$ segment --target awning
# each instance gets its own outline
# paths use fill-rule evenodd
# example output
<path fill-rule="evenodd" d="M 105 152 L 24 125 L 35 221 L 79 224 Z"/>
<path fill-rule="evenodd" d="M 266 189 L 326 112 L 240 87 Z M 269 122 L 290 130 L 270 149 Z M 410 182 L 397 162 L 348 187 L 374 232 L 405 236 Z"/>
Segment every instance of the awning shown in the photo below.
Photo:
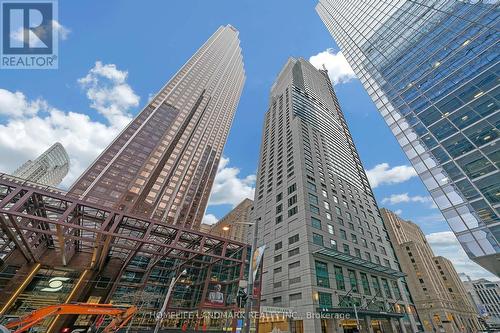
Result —
<path fill-rule="evenodd" d="M 400 271 L 392 269 L 388 267 L 383 266 L 345 253 L 337 251 L 333 249 L 324 248 L 314 252 L 313 255 L 324 257 L 328 259 L 333 260 L 354 268 L 369 272 L 377 273 L 388 276 L 394 278 L 398 278 L 406 276 L 406 274 Z"/>
<path fill-rule="evenodd" d="M 358 317 L 362 317 L 369 316 L 373 319 L 382 318 L 402 318 L 407 315 L 404 313 L 391 312 L 371 310 L 358 308 L 356 309 Z M 352 320 L 355 314 L 353 307 L 334 307 L 332 308 L 317 308 L 317 312 L 324 314 L 335 314 L 348 313 L 353 315 Z"/>

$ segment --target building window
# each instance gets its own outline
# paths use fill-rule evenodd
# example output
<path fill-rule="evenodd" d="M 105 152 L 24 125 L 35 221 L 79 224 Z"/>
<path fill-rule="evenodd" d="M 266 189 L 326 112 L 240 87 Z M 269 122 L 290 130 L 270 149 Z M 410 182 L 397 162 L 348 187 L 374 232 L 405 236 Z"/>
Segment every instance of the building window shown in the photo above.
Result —
<path fill-rule="evenodd" d="M 300 249 L 299 248 L 295 248 L 295 249 L 288 251 L 288 257 L 291 257 L 296 255 L 300 253 Z"/>
<path fill-rule="evenodd" d="M 340 238 L 344 240 L 347 240 L 346 232 L 342 229 L 340 229 Z"/>
<path fill-rule="evenodd" d="M 330 287 L 329 278 L 328 267 L 326 263 L 315 261 L 315 265 L 317 281 L 317 286 L 322 287 L 328 288 Z"/>
<path fill-rule="evenodd" d="M 281 249 L 282 247 L 282 242 L 281 241 L 275 244 L 275 251 Z"/>
<path fill-rule="evenodd" d="M 395 299 L 400 300 L 402 300 L 402 296 L 400 290 L 398 286 L 397 281 L 393 280 L 391 281 L 392 287 L 392 289 L 394 293 L 395 297 Z"/>
<path fill-rule="evenodd" d="M 303 299 L 302 298 L 302 294 L 300 293 L 293 293 L 295 294 L 290 294 L 289 296 L 289 300 L 291 301 L 295 301 Z"/>
<path fill-rule="evenodd" d="M 273 270 L 274 274 L 282 272 L 282 267 L 278 267 Z"/>
<path fill-rule="evenodd" d="M 378 296 L 382 296 L 380 292 L 380 285 L 377 277 L 375 276 L 371 276 L 372 281 L 372 285 L 374 289 L 375 295 Z"/>
<path fill-rule="evenodd" d="M 318 292 L 318 294 L 319 304 L 320 308 L 332 308 L 333 306 L 332 299 L 332 295 L 329 293 Z"/>
<path fill-rule="evenodd" d="M 297 268 L 300 267 L 300 261 L 297 261 L 289 264 L 289 269 Z"/>
<path fill-rule="evenodd" d="M 343 244 L 343 249 L 344 253 L 349 254 L 350 254 L 350 249 L 348 244 Z"/>
<path fill-rule="evenodd" d="M 343 272 L 341 267 L 337 266 L 334 266 L 335 277 L 336 281 L 336 286 L 338 290 L 345 290 L 345 285 Z"/>
<path fill-rule="evenodd" d="M 276 297 L 273 297 L 273 304 L 278 304 L 282 302 L 282 297 L 280 296 Z"/>
<path fill-rule="evenodd" d="M 321 220 L 317 219 L 319 218 L 311 217 L 311 223 L 312 227 L 313 227 L 320 230 L 322 229 L 321 224 Z"/>
<path fill-rule="evenodd" d="M 287 193 L 290 194 L 291 194 L 296 191 L 296 184 L 293 184 L 289 186 L 287 190 Z"/>
<path fill-rule="evenodd" d="M 352 292 L 357 293 L 359 292 L 356 276 L 356 273 L 352 270 L 348 270 L 348 274 L 351 287 Z"/>
<path fill-rule="evenodd" d="M 310 193 L 308 194 L 309 202 L 309 203 L 313 204 L 318 205 L 318 198 L 317 196 Z"/>
<path fill-rule="evenodd" d="M 334 234 L 334 229 L 333 225 L 328 224 L 327 227 L 329 234 L 330 234 L 334 235 L 335 233 Z"/>
<path fill-rule="evenodd" d="M 274 257 L 274 262 L 278 262 L 282 260 L 282 255 L 280 254 Z"/>
<path fill-rule="evenodd" d="M 384 259 L 384 266 L 389 267 L 390 267 L 390 263 L 389 260 L 384 258 L 383 261 Z"/>
<path fill-rule="evenodd" d="M 330 239 L 330 247 L 335 250 L 337 250 L 337 243 L 334 239 Z"/>
<path fill-rule="evenodd" d="M 326 201 L 324 201 L 324 208 L 328 210 L 330 210 L 330 204 Z"/>
<path fill-rule="evenodd" d="M 276 224 L 278 224 L 282 222 L 283 221 L 283 217 L 284 216 L 280 215 L 276 217 L 275 220 Z"/>
<path fill-rule="evenodd" d="M 353 243 L 358 244 L 358 240 L 356 235 L 355 234 L 351 234 L 351 239 Z"/>
<path fill-rule="evenodd" d="M 315 214 L 319 215 L 320 213 L 320 211 L 318 207 L 311 204 L 310 205 L 310 211 Z"/>
<path fill-rule="evenodd" d="M 288 242 L 290 245 L 295 243 L 299 241 L 299 234 L 296 234 L 296 235 L 289 237 Z"/>
<path fill-rule="evenodd" d="M 288 217 L 290 217 L 296 214 L 297 214 L 298 210 L 298 207 L 296 206 L 288 210 Z"/>
<path fill-rule="evenodd" d="M 306 186 L 307 186 L 308 189 L 313 191 L 316 192 L 316 186 L 315 184 L 308 181 Z"/>
<path fill-rule="evenodd" d="M 283 205 L 282 204 L 278 204 L 280 205 L 276 206 L 276 214 L 277 214 L 281 213 L 283 209 Z"/>
<path fill-rule="evenodd" d="M 314 233 L 313 234 L 313 243 L 320 246 L 324 246 L 323 237 L 324 236 Z"/>
<path fill-rule="evenodd" d="M 364 295 L 371 295 L 371 292 L 368 279 L 366 274 L 364 273 L 360 273 L 361 281 Z"/>
<path fill-rule="evenodd" d="M 388 283 L 387 279 L 381 279 L 383 288 L 386 295 L 386 298 L 392 298 L 392 296 L 389 284 Z"/>
<path fill-rule="evenodd" d="M 282 200 L 283 196 L 283 195 L 284 194 L 280 193 L 278 194 L 277 194 L 276 198 L 276 202 L 278 202 Z"/>

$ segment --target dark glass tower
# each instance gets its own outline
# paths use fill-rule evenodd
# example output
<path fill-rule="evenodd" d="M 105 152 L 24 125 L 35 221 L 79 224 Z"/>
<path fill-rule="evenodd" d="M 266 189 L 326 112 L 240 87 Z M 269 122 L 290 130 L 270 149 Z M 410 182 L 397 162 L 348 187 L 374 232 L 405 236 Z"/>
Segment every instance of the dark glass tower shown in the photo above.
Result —
<path fill-rule="evenodd" d="M 223 149 L 244 84 L 245 77 L 237 30 L 230 25 L 219 28 L 174 76 L 73 185 L 70 192 L 91 202 L 189 227 L 198 226 L 201 222 Z"/>
<path fill-rule="evenodd" d="M 391 1 L 365 0 L 346 1 L 336 0 L 319 0 L 316 10 L 340 47 L 403 149 L 470 258 L 495 274 L 500 275 L 500 221 L 499 217 L 500 197 L 499 107 L 499 18 L 498 1 L 420 0 L 416 1 L 404 0 Z"/>

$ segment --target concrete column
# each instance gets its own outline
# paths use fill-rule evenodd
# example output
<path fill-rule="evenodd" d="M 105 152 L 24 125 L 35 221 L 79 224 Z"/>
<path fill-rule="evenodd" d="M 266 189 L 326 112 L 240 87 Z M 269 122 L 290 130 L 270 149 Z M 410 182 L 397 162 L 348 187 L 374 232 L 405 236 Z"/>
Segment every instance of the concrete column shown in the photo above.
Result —
<path fill-rule="evenodd" d="M 391 328 L 393 333 L 398 333 L 397 327 L 395 321 L 395 319 L 391 318 L 389 319 L 391 320 L 389 320 Z"/>
<path fill-rule="evenodd" d="M 319 319 L 313 318 L 315 319 L 306 319 L 303 321 L 304 325 L 304 332 L 319 333 L 321 333 L 321 320 Z"/>
<path fill-rule="evenodd" d="M 337 333 L 343 333 L 342 322 L 343 321 L 339 319 L 335 319 L 334 322 L 334 330 L 333 328 L 332 332 Z"/>
<path fill-rule="evenodd" d="M 406 329 L 406 326 L 403 324 L 405 323 L 403 319 L 404 318 L 399 318 L 399 322 L 401 329 L 402 332 L 405 333 L 410 333 L 412 332 L 408 332 Z"/>
<path fill-rule="evenodd" d="M 363 324 L 364 330 L 365 331 L 368 333 L 374 333 L 371 321 L 371 317 L 369 316 L 365 316 Z"/>

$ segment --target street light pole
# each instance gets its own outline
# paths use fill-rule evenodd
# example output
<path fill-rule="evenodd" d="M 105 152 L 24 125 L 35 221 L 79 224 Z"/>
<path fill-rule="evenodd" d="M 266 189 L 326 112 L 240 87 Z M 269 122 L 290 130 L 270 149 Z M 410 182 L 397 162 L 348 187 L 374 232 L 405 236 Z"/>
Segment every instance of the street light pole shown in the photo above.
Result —
<path fill-rule="evenodd" d="M 253 268 L 253 259 L 257 247 L 258 237 L 258 220 L 257 218 L 254 224 L 249 224 L 254 226 L 253 233 L 253 240 L 252 244 L 250 261 L 249 266 L 249 270 L 247 288 L 248 297 L 247 302 L 245 306 L 245 313 L 244 320 L 245 324 L 244 328 L 243 333 L 250 333 L 250 313 L 252 309 L 253 303 L 253 287 L 254 281 L 253 277 L 254 273 Z M 258 269 L 258 267 L 255 268 Z"/>
<path fill-rule="evenodd" d="M 154 333 L 158 333 L 160 328 L 163 317 L 169 300 L 171 294 L 176 283 L 183 275 L 187 274 L 187 270 L 183 270 L 179 275 L 178 277 L 172 277 L 168 290 L 166 295 L 161 309 L 157 316 L 157 322 L 154 331 Z"/>

